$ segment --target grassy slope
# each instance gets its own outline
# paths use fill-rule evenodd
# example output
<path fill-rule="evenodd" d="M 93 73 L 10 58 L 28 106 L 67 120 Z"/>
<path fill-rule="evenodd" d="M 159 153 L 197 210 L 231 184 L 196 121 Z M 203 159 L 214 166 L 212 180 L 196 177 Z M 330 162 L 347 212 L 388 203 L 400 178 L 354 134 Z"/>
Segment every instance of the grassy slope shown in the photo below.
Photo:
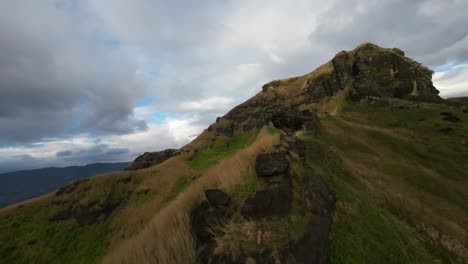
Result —
<path fill-rule="evenodd" d="M 466 254 L 468 211 L 468 172 L 468 147 L 459 143 L 468 133 L 468 122 L 451 123 L 443 120 L 439 112 L 450 111 L 463 120 L 468 120 L 468 115 L 461 112 L 464 107 L 397 100 L 392 100 L 385 104 L 367 106 L 345 103 L 338 115 L 322 117 L 323 129 L 320 137 L 304 136 L 308 147 L 307 160 L 309 164 L 327 178 L 335 189 L 338 200 L 330 253 L 330 263 L 430 263 L 439 260 L 444 263 L 461 262 L 459 255 Z M 88 191 L 72 193 L 61 199 L 83 204 L 93 200 L 104 201 L 125 196 L 126 200 L 105 223 L 79 228 L 73 220 L 56 223 L 49 222 L 47 218 L 63 208 L 51 205 L 57 198 L 50 195 L 5 209 L 0 211 L 0 263 L 95 263 L 106 253 L 111 252 L 107 259 L 108 264 L 123 259 L 142 262 L 153 256 L 144 255 L 140 249 L 154 249 L 160 247 L 152 234 L 165 231 L 158 227 L 172 216 L 163 215 L 178 212 L 183 203 L 193 203 L 193 197 L 199 197 L 202 189 L 212 185 L 230 186 L 249 179 L 252 159 L 258 151 L 258 147 L 245 151 L 242 157 L 229 158 L 248 146 L 256 136 L 256 132 L 252 134 L 241 134 L 228 141 L 221 137 L 208 149 L 202 151 L 188 162 L 181 158 L 174 158 L 160 165 L 141 171 L 116 173 L 94 177 L 79 188 L 92 187 Z M 230 188 L 232 196 L 242 199 L 249 190 Z M 444 126 L 455 129 L 447 135 L 438 130 Z M 132 180 L 127 183 L 118 180 L 130 176 Z M 268 131 L 277 135 L 277 130 Z"/>
<path fill-rule="evenodd" d="M 335 189 L 338 200 L 333 232 L 330 259 L 330 263 L 439 263 L 466 262 L 468 219 L 468 164 L 466 160 L 468 156 L 468 146 L 460 144 L 462 140 L 468 133 L 468 122 L 451 123 L 443 120 L 439 112 L 450 111 L 462 119 L 468 120 L 468 115 L 461 112 L 462 107 L 440 104 L 418 103 L 400 100 L 392 100 L 385 103 L 369 106 L 346 103 L 341 114 L 335 117 L 328 116 L 322 119 L 324 127 L 321 137 L 303 136 L 308 146 L 307 160 L 310 165 L 325 175 Z M 448 136 L 438 130 L 443 127 L 451 127 L 455 129 Z"/>
<path fill-rule="evenodd" d="M 233 155 L 239 150 L 248 146 L 255 138 L 259 130 L 248 133 L 240 133 L 232 138 L 219 137 L 213 144 L 212 148 L 201 151 L 191 160 L 187 162 L 186 157 L 179 157 L 171 159 L 161 164 L 144 170 L 106 174 L 90 178 L 90 180 L 79 184 L 75 191 L 59 196 L 51 194 L 0 210 L 0 263 L 96 263 L 109 251 L 126 241 L 138 235 L 158 212 L 169 204 L 187 189 L 195 179 L 202 176 L 205 171 Z M 75 208 L 96 202 L 97 206 L 121 199 L 125 200 L 105 222 L 88 226 L 80 227 L 73 218 L 65 221 L 53 222 L 49 221 L 50 217 L 71 206 Z"/>

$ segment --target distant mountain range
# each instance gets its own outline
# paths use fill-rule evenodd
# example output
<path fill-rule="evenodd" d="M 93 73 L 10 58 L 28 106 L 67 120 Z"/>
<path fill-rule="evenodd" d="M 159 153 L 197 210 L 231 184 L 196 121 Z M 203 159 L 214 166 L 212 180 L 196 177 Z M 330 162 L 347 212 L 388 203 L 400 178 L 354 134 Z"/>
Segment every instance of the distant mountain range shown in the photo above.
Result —
<path fill-rule="evenodd" d="M 127 166 L 129 162 L 124 162 L 120 163 L 96 163 L 83 166 L 58 167 L 54 167 L 31 170 L 18 171 L 0 174 L 0 208 L 42 195 L 46 194 L 59 188 L 73 181 L 94 175 L 118 171 L 124 170 Z"/>

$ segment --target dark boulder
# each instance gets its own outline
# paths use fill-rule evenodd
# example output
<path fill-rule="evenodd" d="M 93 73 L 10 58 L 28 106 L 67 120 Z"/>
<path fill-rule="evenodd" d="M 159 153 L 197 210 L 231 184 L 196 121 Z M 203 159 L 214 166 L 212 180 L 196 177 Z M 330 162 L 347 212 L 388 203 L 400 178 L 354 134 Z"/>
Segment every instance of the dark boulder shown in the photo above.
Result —
<path fill-rule="evenodd" d="M 305 156 L 306 147 L 304 142 L 296 137 L 288 134 L 281 134 L 280 138 L 281 146 L 285 147 L 288 150 L 297 154 L 299 157 L 304 158 Z"/>
<path fill-rule="evenodd" d="M 228 216 L 227 212 L 224 208 L 211 206 L 209 202 L 204 201 L 192 209 L 190 217 L 191 221 L 192 232 L 195 240 L 195 244 L 197 251 L 198 263 L 217 263 L 212 261 L 214 256 L 213 251 L 216 246 L 214 239 L 214 233 L 216 229 L 225 225 L 228 220 Z"/>
<path fill-rule="evenodd" d="M 206 201 L 204 201 L 194 208 L 191 213 L 191 219 L 192 229 L 195 235 L 196 240 L 198 244 L 203 244 L 209 242 L 209 240 L 213 238 L 213 234 L 212 229 L 218 226 L 223 226 L 226 222 L 226 216 L 227 214 L 225 209 L 217 207 L 213 207 Z"/>
<path fill-rule="evenodd" d="M 255 169 L 258 177 L 269 177 L 281 174 L 286 173 L 289 167 L 289 163 L 286 154 L 283 152 L 277 152 L 273 153 L 262 154 L 258 155 L 256 159 Z"/>
<path fill-rule="evenodd" d="M 302 127 L 302 114 L 298 110 L 290 108 L 286 109 L 283 109 L 273 114 L 271 118 L 271 121 L 275 127 L 286 131 L 296 131 L 301 129 Z"/>
<path fill-rule="evenodd" d="M 205 196 L 210 204 L 214 206 L 224 206 L 224 207 L 229 205 L 231 201 L 230 197 L 223 191 L 219 189 L 207 189 L 209 190 L 205 190 Z"/>
<path fill-rule="evenodd" d="M 320 131 L 321 124 L 318 115 L 314 112 L 309 111 L 305 117 L 304 118 L 303 123 L 303 127 L 306 131 L 311 132 L 315 135 L 319 135 L 318 134 Z"/>
<path fill-rule="evenodd" d="M 256 192 L 248 196 L 245 200 L 241 208 L 241 215 L 248 219 L 259 219 L 267 217 L 276 216 L 283 216 L 288 214 L 291 204 L 292 197 L 291 193 L 290 184 L 281 184 L 274 187 L 270 187 Z"/>
<path fill-rule="evenodd" d="M 137 157 L 133 162 L 129 164 L 126 170 L 138 170 L 150 167 L 161 163 L 173 157 L 178 155 L 181 151 L 177 149 L 167 149 L 162 151 L 156 152 L 147 152 Z"/>

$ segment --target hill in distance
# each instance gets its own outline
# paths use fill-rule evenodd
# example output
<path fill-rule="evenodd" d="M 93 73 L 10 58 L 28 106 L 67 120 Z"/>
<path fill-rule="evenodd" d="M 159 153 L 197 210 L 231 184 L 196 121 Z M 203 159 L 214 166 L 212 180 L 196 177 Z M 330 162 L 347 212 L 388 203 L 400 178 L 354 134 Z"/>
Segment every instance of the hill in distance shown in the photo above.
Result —
<path fill-rule="evenodd" d="M 0 174 L 0 208 L 46 194 L 55 190 L 74 181 L 84 178 L 100 174 L 121 171 L 127 167 L 128 163 L 95 163 L 82 166 L 72 166 L 60 168 L 56 167 L 10 172 Z"/>
<path fill-rule="evenodd" d="M 467 263 L 468 197 L 468 102 L 462 99 L 448 100 L 441 99 L 431 81 L 432 71 L 409 58 L 400 49 L 387 49 L 366 43 L 351 51 L 343 51 L 311 73 L 298 77 L 276 80 L 264 85 L 261 92 L 218 119 L 193 141 L 180 149 L 146 153 L 139 157 L 123 172 L 100 175 L 85 181 L 77 181 L 59 190 L 36 199 L 0 210 L 0 262 L 11 263 L 440 263 Z"/>

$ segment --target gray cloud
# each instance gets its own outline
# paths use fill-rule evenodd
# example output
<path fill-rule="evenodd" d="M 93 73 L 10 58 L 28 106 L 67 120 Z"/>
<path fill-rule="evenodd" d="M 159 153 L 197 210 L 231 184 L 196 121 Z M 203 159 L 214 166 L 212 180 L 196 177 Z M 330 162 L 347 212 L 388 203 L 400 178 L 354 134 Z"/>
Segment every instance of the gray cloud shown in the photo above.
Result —
<path fill-rule="evenodd" d="M 73 153 L 74 152 L 70 150 L 66 150 L 64 151 L 60 151 L 56 153 L 56 157 L 58 158 L 63 157 L 67 157 L 72 155 Z"/>
<path fill-rule="evenodd" d="M 373 42 L 386 47 L 399 47 L 423 63 L 435 67 L 452 61 L 461 62 L 468 59 L 468 32 L 465 27 L 468 23 L 468 17 L 462 10 L 468 9 L 468 2 L 453 0 L 446 1 L 424 0 L 399 0 L 387 1 L 354 0 L 350 1 L 336 1 L 332 7 L 318 17 L 319 25 L 310 35 L 310 39 L 313 43 L 327 47 L 332 50 L 350 49 L 363 42 Z"/>
<path fill-rule="evenodd" d="M 85 148 L 78 144 L 73 148 L 59 148 L 54 158 L 62 162 L 85 161 L 103 161 L 110 157 L 117 160 L 157 148 L 181 146 L 191 138 L 187 136 L 200 131 L 229 109 L 258 92 L 262 84 L 275 79 L 307 73 L 328 60 L 340 50 L 353 48 L 363 42 L 370 41 L 385 47 L 400 47 L 410 56 L 435 69 L 448 62 L 455 63 L 468 60 L 467 15 L 468 1 L 404 0 L 383 1 L 363 0 L 339 1 L 246 1 L 158 1 L 78 0 L 40 1 L 15 1 L 1 1 L 0 9 L 0 146 L 30 146 L 31 142 L 41 141 L 50 146 L 54 140 L 85 136 L 92 143 Z M 136 109 L 134 104 L 146 97 L 151 98 L 150 106 L 152 111 L 179 115 L 170 123 L 151 123 L 152 113 L 146 113 L 147 119 L 140 116 L 142 109 Z M 467 89 L 451 82 L 466 72 L 459 70 L 457 74 L 438 76 L 440 88 L 456 87 L 457 95 Z M 126 140 L 128 144 L 120 149 L 115 142 Z M 102 142 L 114 136 L 112 145 Z"/>
<path fill-rule="evenodd" d="M 123 148 L 113 148 L 105 144 L 100 144 L 98 145 L 84 149 L 72 151 L 71 150 L 58 152 L 56 156 L 57 156 L 58 160 L 54 163 L 63 164 L 67 164 L 71 163 L 78 164 L 86 164 L 91 163 L 97 161 L 103 162 L 122 161 L 129 161 L 131 153 L 129 149 Z"/>
<path fill-rule="evenodd" d="M 147 127 L 143 120 L 135 120 L 133 116 L 133 106 L 144 94 L 145 80 L 136 75 L 138 66 L 118 51 L 107 47 L 94 36 L 93 25 L 80 18 L 75 17 L 69 6 L 57 6 L 51 1 L 42 2 L 30 1 L 5 1 L 0 4 L 0 125 L 0 144 L 37 140 L 46 137 L 53 137 L 76 133 L 95 131 L 106 133 L 127 133 Z"/>

